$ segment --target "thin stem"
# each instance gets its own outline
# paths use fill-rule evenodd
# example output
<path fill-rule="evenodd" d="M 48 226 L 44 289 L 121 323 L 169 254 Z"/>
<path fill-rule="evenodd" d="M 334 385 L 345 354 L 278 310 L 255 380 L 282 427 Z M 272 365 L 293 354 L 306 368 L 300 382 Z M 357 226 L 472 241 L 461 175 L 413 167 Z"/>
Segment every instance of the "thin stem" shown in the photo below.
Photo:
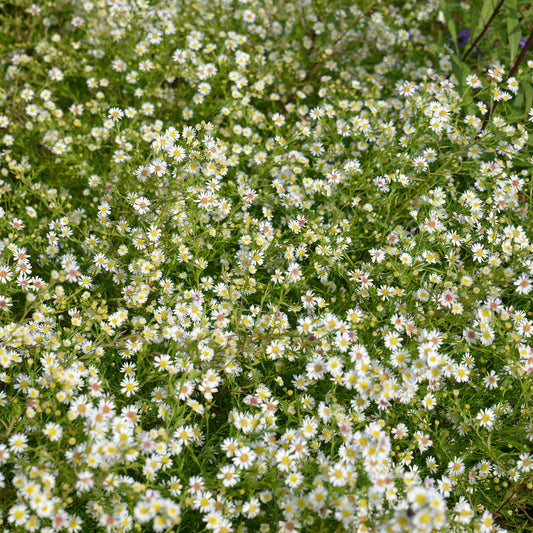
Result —
<path fill-rule="evenodd" d="M 522 490 L 524 486 L 526 486 L 533 476 L 533 473 L 528 476 L 519 484 L 514 486 L 505 496 L 501 504 L 496 510 L 495 512 L 498 513 L 502 508 L 506 506 L 506 505 L 513 496 L 513 495 Z"/>
<path fill-rule="evenodd" d="M 336 46 L 361 19 L 368 16 L 381 1 L 382 0 L 376 0 L 370 7 L 366 12 L 365 12 L 357 19 L 332 43 L 332 47 Z M 312 68 L 308 71 L 306 75 L 302 81 L 305 83 L 328 59 L 327 57 L 319 62 L 314 64 Z"/>
<path fill-rule="evenodd" d="M 492 21 L 495 17 L 502 6 L 505 0 L 500 0 L 494 11 L 489 19 L 485 24 L 482 31 L 475 39 L 471 45 L 465 53 L 461 59 L 463 63 L 468 56 L 475 48 L 479 42 L 483 37 L 489 28 Z"/>
<path fill-rule="evenodd" d="M 496 107 L 498 102 L 496 100 L 493 104 L 492 108 L 488 110 L 485 116 L 481 127 L 480 130 L 476 136 L 476 140 L 478 138 L 485 129 L 488 124 L 490 118 Z"/>
<path fill-rule="evenodd" d="M 520 65 L 523 60 L 523 59 L 529 48 L 533 42 L 533 31 L 532 31 L 521 52 L 511 70 L 507 79 L 514 76 Z"/>
<path fill-rule="evenodd" d="M 515 63 L 511 69 L 508 76 L 507 75 L 506 81 L 510 78 L 514 76 L 517 71 L 527 52 L 529 48 L 533 42 L 533 31 L 532 31 L 521 52 Z M 482 126 L 476 137 L 476 140 L 485 129 L 488 124 L 490 118 L 494 112 L 497 106 L 498 101 L 494 101 L 492 108 L 486 113 Z"/>

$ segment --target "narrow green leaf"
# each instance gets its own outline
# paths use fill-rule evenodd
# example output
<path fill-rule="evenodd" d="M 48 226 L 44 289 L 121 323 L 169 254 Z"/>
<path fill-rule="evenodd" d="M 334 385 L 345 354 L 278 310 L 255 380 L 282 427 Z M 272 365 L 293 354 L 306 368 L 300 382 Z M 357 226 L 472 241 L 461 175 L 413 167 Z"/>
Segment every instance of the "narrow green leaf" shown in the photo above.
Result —
<path fill-rule="evenodd" d="M 450 12 L 447 0 L 439 0 L 440 8 L 444 15 L 449 32 L 453 40 L 457 55 L 459 52 L 459 48 L 457 36 L 457 32 L 455 24 Z"/>
<path fill-rule="evenodd" d="M 491 18 L 495 16 L 505 0 L 484 0 L 480 10 L 478 3 L 473 4 L 473 12 L 471 17 L 470 32 L 470 38 L 471 44 L 463 56 L 463 59 L 467 57 L 488 29 Z"/>
<path fill-rule="evenodd" d="M 519 13 L 517 9 L 517 4 L 516 0 L 509 0 L 507 16 L 507 32 L 510 51 L 510 64 L 513 65 L 518 52 L 521 34 L 520 24 L 518 18 Z"/>
<path fill-rule="evenodd" d="M 533 9 L 529 9 L 521 11 L 521 15 L 522 19 L 521 19 L 523 24 L 526 23 L 533 21 Z"/>
<path fill-rule="evenodd" d="M 470 68 L 456 56 L 451 56 L 452 66 L 452 71 L 457 79 L 458 83 L 458 91 L 461 96 L 463 100 L 461 105 L 465 108 L 468 108 L 473 102 L 472 96 L 470 91 L 466 84 L 466 78 L 469 74 L 473 74 Z"/>
<path fill-rule="evenodd" d="M 466 76 L 472 73 L 469 67 L 457 57 L 453 56 L 451 59 L 452 63 L 452 71 L 457 79 L 462 93 L 464 88 L 466 87 Z"/>
<path fill-rule="evenodd" d="M 527 81 L 523 80 L 519 83 L 524 91 L 525 103 L 524 110 L 523 119 L 527 118 L 530 110 L 533 104 L 533 87 L 531 83 Z"/>
<path fill-rule="evenodd" d="M 472 2 L 470 12 L 471 10 L 470 29 L 470 39 L 474 39 L 477 34 L 478 28 L 479 23 L 480 25 L 481 15 L 481 3 L 479 0 Z"/>
<path fill-rule="evenodd" d="M 483 7 L 482 5 L 481 12 L 480 20 L 479 22 L 481 26 L 484 26 L 488 21 L 492 15 L 496 7 L 497 1 L 495 0 L 484 0 Z"/>
<path fill-rule="evenodd" d="M 523 91 L 519 91 L 517 95 L 513 98 L 512 103 L 512 107 L 516 113 L 516 120 L 520 120 L 523 114 L 523 112 L 525 104 L 525 95 Z"/>

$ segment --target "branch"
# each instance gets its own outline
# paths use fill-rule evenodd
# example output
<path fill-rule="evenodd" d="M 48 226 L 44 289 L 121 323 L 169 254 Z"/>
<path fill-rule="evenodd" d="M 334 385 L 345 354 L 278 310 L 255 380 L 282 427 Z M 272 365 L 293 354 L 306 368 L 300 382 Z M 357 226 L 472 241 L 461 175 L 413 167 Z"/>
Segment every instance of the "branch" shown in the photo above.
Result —
<path fill-rule="evenodd" d="M 470 53 L 474 50 L 478 43 L 486 33 L 492 21 L 495 17 L 502 6 L 505 0 L 500 0 L 494 11 L 488 21 L 486 22 L 482 31 L 476 38 L 472 44 L 469 48 L 465 53 L 461 59 L 463 63 Z"/>
<path fill-rule="evenodd" d="M 507 80 L 514 75 L 517 71 L 527 52 L 529 48 L 533 42 L 533 31 L 532 31 L 525 45 L 515 63 L 511 69 L 506 79 Z M 476 138 L 476 140 L 479 136 L 485 129 L 488 124 L 489 120 L 495 109 L 499 101 L 495 101 L 491 109 L 489 109 L 485 116 L 483 123 L 479 132 Z"/>

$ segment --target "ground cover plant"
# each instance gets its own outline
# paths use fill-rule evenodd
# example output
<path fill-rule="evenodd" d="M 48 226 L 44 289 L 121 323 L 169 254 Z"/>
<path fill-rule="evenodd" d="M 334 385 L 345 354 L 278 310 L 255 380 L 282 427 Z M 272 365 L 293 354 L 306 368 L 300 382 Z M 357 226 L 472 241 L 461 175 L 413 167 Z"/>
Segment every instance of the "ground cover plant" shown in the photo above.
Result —
<path fill-rule="evenodd" d="M 0 5 L 0 519 L 1 531 L 294 532 L 460 532 L 531 531 L 533 527 L 533 352 L 532 75 L 532 9 L 527 1 L 448 2 L 285 0 L 59 0 L 52 2 L 3 1 Z"/>

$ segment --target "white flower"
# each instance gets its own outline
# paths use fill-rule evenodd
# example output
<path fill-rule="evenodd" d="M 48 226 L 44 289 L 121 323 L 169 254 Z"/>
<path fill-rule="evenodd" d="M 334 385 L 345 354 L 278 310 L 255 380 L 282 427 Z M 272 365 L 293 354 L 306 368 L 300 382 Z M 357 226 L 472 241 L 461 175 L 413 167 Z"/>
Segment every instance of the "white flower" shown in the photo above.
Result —
<path fill-rule="evenodd" d="M 473 260 L 478 262 L 482 262 L 486 257 L 487 255 L 487 251 L 479 244 L 474 244 L 471 249 L 473 256 Z"/>
<path fill-rule="evenodd" d="M 8 311 L 10 309 L 8 308 L 12 306 L 12 299 L 9 297 L 2 295 L 0 295 L 0 310 L 4 311 Z"/>
<path fill-rule="evenodd" d="M 0 282 L 4 284 L 11 280 L 12 278 L 12 272 L 10 268 L 6 265 L 0 265 Z"/>
<path fill-rule="evenodd" d="M 244 514 L 249 518 L 253 518 L 257 516 L 259 514 L 260 510 L 260 501 L 256 498 L 252 498 L 252 499 L 244 504 L 243 509 L 243 514 Z"/>
<path fill-rule="evenodd" d="M 185 62 L 187 58 L 187 52 L 183 50 L 180 49 L 176 49 L 172 57 L 173 60 L 178 63 L 181 64 L 185 63 Z"/>
<path fill-rule="evenodd" d="M 21 433 L 17 433 L 12 435 L 9 439 L 9 444 L 10 450 L 14 453 L 22 453 L 27 447 L 27 436 Z"/>
<path fill-rule="evenodd" d="M 150 211 L 149 207 L 151 203 L 147 198 L 143 197 L 140 197 L 135 200 L 133 207 L 140 214 L 144 214 Z"/>
<path fill-rule="evenodd" d="M 237 484 L 239 480 L 239 474 L 236 469 L 234 465 L 225 465 L 221 467 L 220 471 L 217 475 L 218 479 L 222 480 L 222 484 L 226 487 L 231 487 Z"/>
<path fill-rule="evenodd" d="M 145 523 L 152 519 L 156 515 L 152 505 L 147 502 L 139 502 L 136 506 L 134 510 L 134 515 L 135 519 L 140 523 Z"/>
<path fill-rule="evenodd" d="M 241 469 L 245 469 L 251 467 L 257 456 L 253 450 L 247 446 L 244 446 L 236 451 L 234 456 L 232 459 L 237 468 Z"/>
<path fill-rule="evenodd" d="M 77 474 L 78 480 L 75 485 L 77 490 L 81 492 L 85 492 L 91 489 L 94 485 L 93 474 L 89 471 L 82 471 Z"/>
<path fill-rule="evenodd" d="M 137 391 L 138 387 L 138 383 L 134 376 L 126 376 L 121 382 L 121 393 L 122 393 L 129 397 Z"/>
<path fill-rule="evenodd" d="M 124 114 L 122 110 L 120 108 L 116 107 L 111 107 L 108 112 L 108 116 L 113 122 L 117 122 L 121 119 L 123 118 Z"/>
<path fill-rule="evenodd" d="M 478 412 L 476 419 L 481 427 L 484 427 L 490 430 L 494 427 L 495 418 L 495 414 L 492 409 L 486 408 L 488 409 L 483 409 Z"/>
<path fill-rule="evenodd" d="M 8 522 L 13 523 L 18 526 L 21 526 L 25 524 L 28 518 L 28 513 L 27 508 L 25 504 L 17 504 L 10 508 L 9 513 Z"/>
<path fill-rule="evenodd" d="M 56 442 L 54 441 L 59 441 L 62 435 L 63 431 L 62 427 L 58 423 L 50 422 L 45 425 L 45 427 L 43 431 L 44 435 L 48 437 L 51 441 Z"/>
<path fill-rule="evenodd" d="M 533 287 L 531 279 L 528 275 L 523 274 L 516 279 L 513 284 L 517 287 L 515 291 L 522 295 L 526 295 L 530 293 Z"/>
<path fill-rule="evenodd" d="M 533 468 L 533 456 L 527 453 L 523 453 L 519 456 L 519 460 L 517 464 L 517 468 L 522 471 L 528 473 L 526 472 L 530 472 Z"/>

